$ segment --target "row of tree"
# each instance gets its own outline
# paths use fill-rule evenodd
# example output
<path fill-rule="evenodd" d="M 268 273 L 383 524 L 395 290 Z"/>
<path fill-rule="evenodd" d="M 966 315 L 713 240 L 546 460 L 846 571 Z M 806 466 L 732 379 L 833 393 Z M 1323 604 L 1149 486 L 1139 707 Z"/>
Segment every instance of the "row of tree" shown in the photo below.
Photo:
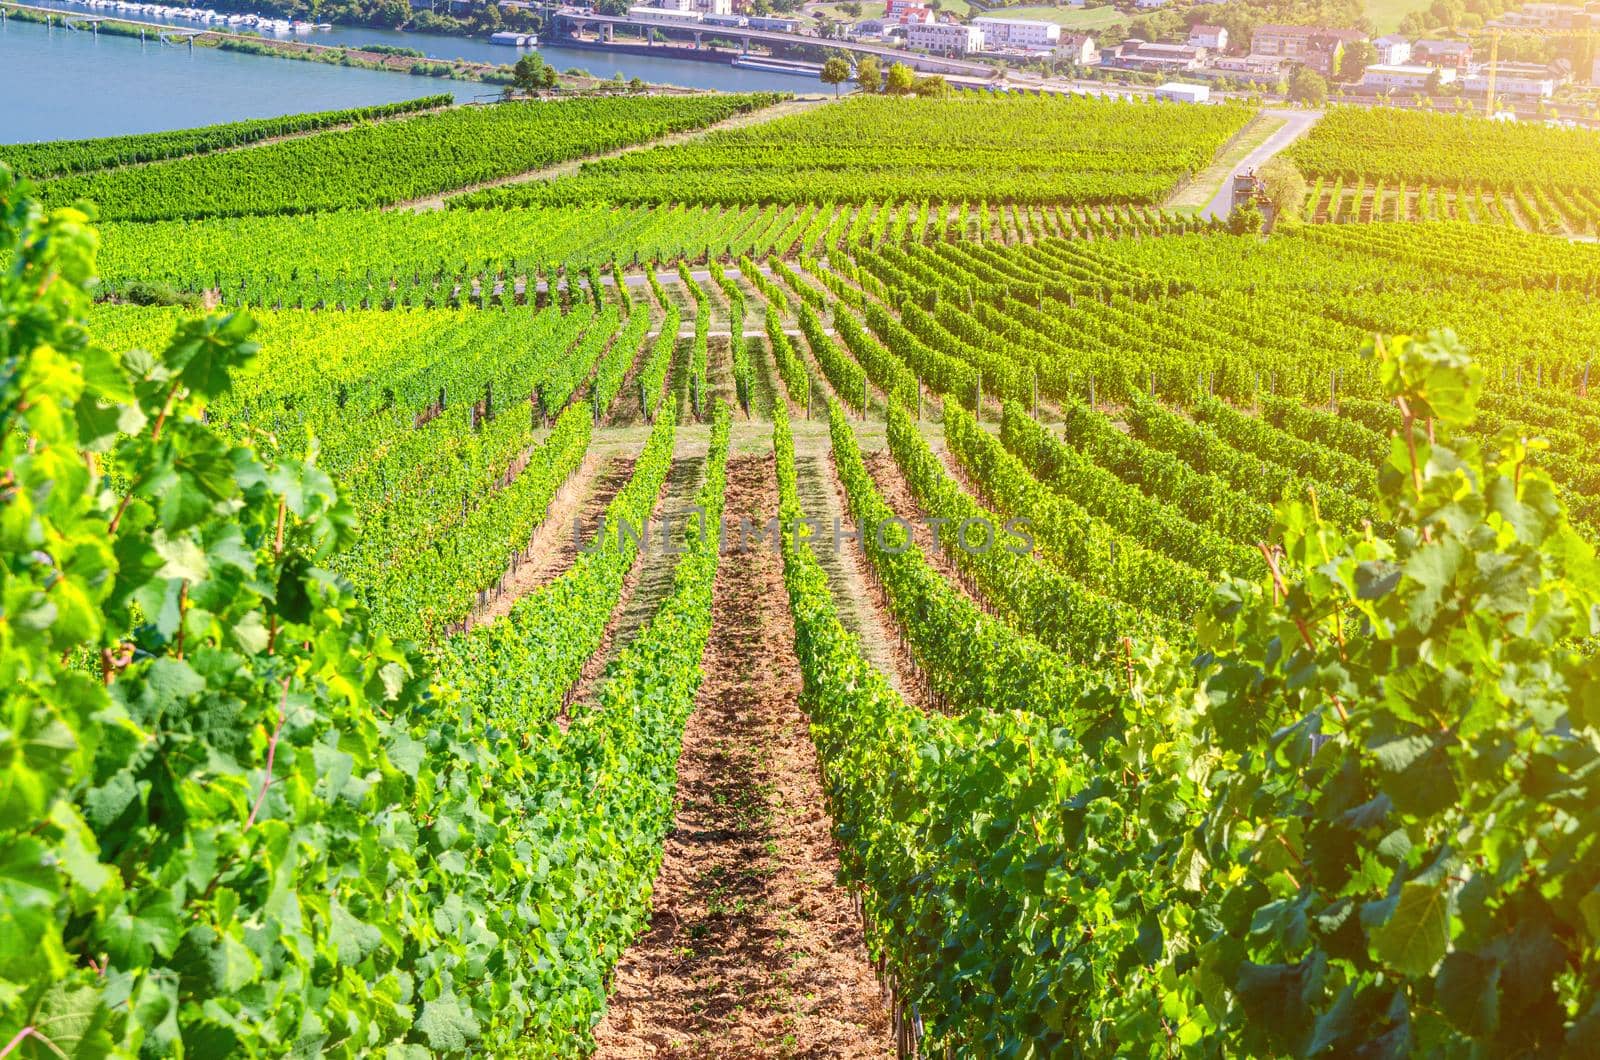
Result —
<path fill-rule="evenodd" d="M 861 92 L 871 94 L 941 96 L 949 91 L 948 83 L 940 76 L 917 77 L 914 70 L 906 64 L 898 62 L 891 64 L 885 72 L 877 56 L 865 55 L 859 59 L 853 71 L 848 60 L 838 55 L 827 59 L 821 68 L 820 78 L 823 83 L 834 85 L 837 95 L 842 84 L 854 80 Z"/>

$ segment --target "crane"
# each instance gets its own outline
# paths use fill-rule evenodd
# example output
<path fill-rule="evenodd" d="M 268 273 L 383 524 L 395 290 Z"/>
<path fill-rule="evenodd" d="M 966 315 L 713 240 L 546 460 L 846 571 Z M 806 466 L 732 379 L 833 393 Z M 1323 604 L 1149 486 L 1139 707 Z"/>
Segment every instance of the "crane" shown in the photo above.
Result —
<path fill-rule="evenodd" d="M 1508 36 L 1546 40 L 1585 40 L 1593 42 L 1600 39 L 1600 30 L 1574 30 L 1554 28 L 1538 28 L 1488 27 L 1486 31 L 1489 35 L 1490 47 L 1488 61 L 1488 76 L 1486 88 L 1485 115 L 1495 114 L 1495 104 L 1499 65 L 1499 48 L 1502 37 Z"/>

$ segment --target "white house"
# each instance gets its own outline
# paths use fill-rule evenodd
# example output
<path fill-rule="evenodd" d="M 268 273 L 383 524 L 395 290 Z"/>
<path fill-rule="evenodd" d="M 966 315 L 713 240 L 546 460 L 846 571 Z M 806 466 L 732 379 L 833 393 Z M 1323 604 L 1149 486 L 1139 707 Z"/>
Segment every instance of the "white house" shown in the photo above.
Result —
<path fill-rule="evenodd" d="M 1390 35 L 1376 39 L 1373 43 L 1377 53 L 1377 63 L 1384 65 L 1404 65 L 1410 62 L 1412 55 L 1412 46 L 1410 40 L 1400 35 Z"/>
<path fill-rule="evenodd" d="M 655 0 L 650 6 L 671 11 L 691 11 L 695 10 L 694 0 Z"/>
<path fill-rule="evenodd" d="M 692 0 L 692 9 L 706 14 L 719 15 L 732 15 L 732 0 Z"/>
<path fill-rule="evenodd" d="M 1448 84 L 1457 80 L 1457 73 L 1453 68 L 1410 64 L 1374 64 L 1367 67 L 1361 83 L 1363 89 L 1380 92 L 1391 91 L 1420 92 L 1428 89 L 1430 78 L 1437 76 L 1439 85 Z"/>
<path fill-rule="evenodd" d="M 1212 67 L 1218 71 L 1248 75 L 1252 77 L 1269 77 L 1276 78 L 1282 76 L 1287 60 L 1279 56 L 1250 54 L 1245 56 L 1218 56 L 1212 62 Z"/>
<path fill-rule="evenodd" d="M 1097 65 L 1100 58 L 1093 35 L 1064 33 L 1059 38 L 1056 49 L 1057 57 L 1081 66 Z"/>
<path fill-rule="evenodd" d="M 1550 98 L 1562 81 L 1545 67 L 1535 64 L 1519 64 L 1501 63 L 1496 68 L 1495 90 L 1497 98 L 1507 96 L 1518 96 L 1534 98 Z M 1487 93 L 1490 68 L 1486 63 L 1461 79 L 1462 87 L 1467 93 Z"/>
<path fill-rule="evenodd" d="M 1021 48 L 1033 50 L 1047 50 L 1055 48 L 1060 39 L 1061 27 L 1057 23 L 1041 21 L 981 16 L 972 20 L 971 24 L 982 31 L 984 49 L 991 51 L 1007 48 Z"/>
<path fill-rule="evenodd" d="M 1135 0 L 1135 7 L 1139 9 L 1155 9 L 1165 7 L 1170 0 Z"/>
<path fill-rule="evenodd" d="M 907 27 L 907 43 L 912 47 L 938 53 L 965 54 L 982 51 L 984 46 L 983 30 L 975 26 L 947 23 L 914 24 Z"/>
<path fill-rule="evenodd" d="M 1155 95 L 1157 99 L 1191 103 L 1204 103 L 1209 101 L 1210 95 L 1210 86 L 1204 85 L 1171 82 L 1162 85 L 1156 89 Z"/>
<path fill-rule="evenodd" d="M 1186 43 L 1190 47 L 1220 52 L 1226 49 L 1229 36 L 1226 27 L 1204 24 L 1198 24 L 1191 27 Z"/>

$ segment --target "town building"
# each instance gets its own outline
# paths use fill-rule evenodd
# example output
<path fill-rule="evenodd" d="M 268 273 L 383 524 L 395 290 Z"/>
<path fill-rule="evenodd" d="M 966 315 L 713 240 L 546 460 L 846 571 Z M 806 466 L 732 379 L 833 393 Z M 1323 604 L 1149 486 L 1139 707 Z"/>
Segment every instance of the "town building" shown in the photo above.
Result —
<path fill-rule="evenodd" d="M 1503 62 L 1496 65 L 1495 88 L 1496 97 L 1551 98 L 1567 78 L 1542 64 Z M 1461 83 L 1464 91 L 1475 94 L 1487 94 L 1490 68 L 1484 63 L 1462 78 Z"/>
<path fill-rule="evenodd" d="M 692 0 L 691 9 L 699 11 L 704 14 L 715 15 L 731 15 L 733 11 L 732 0 Z"/>
<path fill-rule="evenodd" d="M 1058 58 L 1083 66 L 1097 65 L 1101 61 L 1094 37 L 1088 34 L 1062 33 L 1057 43 L 1056 54 Z"/>
<path fill-rule="evenodd" d="M 997 51 L 1003 49 L 1051 50 L 1056 47 L 1062 32 L 1058 23 L 1033 20 L 1011 19 L 987 16 L 972 19 L 971 24 L 982 31 L 985 51 Z"/>
<path fill-rule="evenodd" d="M 1149 42 L 1136 38 L 1129 38 L 1114 48 L 1101 50 L 1103 64 L 1125 69 L 1147 71 L 1167 71 L 1190 70 L 1199 68 L 1205 59 L 1205 50 L 1182 45 Z"/>
<path fill-rule="evenodd" d="M 1163 8 L 1168 4 L 1169 0 L 1135 0 L 1135 8 L 1146 10 Z"/>
<path fill-rule="evenodd" d="M 1211 89 L 1205 85 L 1171 82 L 1158 87 L 1155 93 L 1156 99 L 1192 103 L 1204 103 L 1209 101 Z"/>
<path fill-rule="evenodd" d="M 1384 65 L 1405 65 L 1411 61 L 1413 52 L 1410 40 L 1400 35 L 1389 35 L 1377 39 L 1373 43 L 1377 53 L 1377 63 Z"/>
<path fill-rule="evenodd" d="M 644 21 L 670 23 L 699 23 L 704 17 L 701 13 L 685 9 L 669 8 L 658 6 L 631 6 L 629 10 L 629 18 L 636 22 Z"/>
<path fill-rule="evenodd" d="M 1245 75 L 1255 78 L 1268 77 L 1275 79 L 1282 76 L 1287 60 L 1279 56 L 1267 56 L 1252 54 L 1243 56 L 1219 56 L 1214 58 L 1211 63 L 1212 68 L 1220 72 Z"/>
<path fill-rule="evenodd" d="M 907 45 L 934 53 L 963 55 L 982 51 L 984 46 L 984 32 L 978 27 L 953 23 L 913 24 L 906 28 Z"/>
<path fill-rule="evenodd" d="M 1412 57 L 1415 62 L 1434 66 L 1454 68 L 1458 73 L 1465 73 L 1472 63 L 1473 51 L 1471 43 L 1467 41 L 1432 39 L 1424 39 L 1416 42 L 1413 48 Z"/>
<path fill-rule="evenodd" d="M 1220 52 L 1226 49 L 1229 36 L 1226 27 L 1206 24 L 1198 24 L 1191 27 L 1186 43 L 1190 47 L 1205 49 L 1212 52 Z"/>
<path fill-rule="evenodd" d="M 1529 3 L 1516 10 L 1506 12 L 1489 25 L 1498 28 L 1544 29 L 1549 30 L 1581 30 L 1600 29 L 1600 11 L 1595 10 L 1593 5 L 1587 8 L 1572 4 L 1540 3 Z"/>
<path fill-rule="evenodd" d="M 1592 66 L 1589 81 L 1591 85 L 1600 86 L 1600 56 L 1596 56 Z"/>
<path fill-rule="evenodd" d="M 1367 67 L 1361 83 L 1362 90 L 1377 92 L 1401 91 L 1406 92 L 1422 92 L 1430 89 L 1430 79 L 1436 78 L 1439 85 L 1454 83 L 1458 75 L 1454 69 L 1446 67 L 1436 67 L 1417 64 L 1374 64 Z"/>
<path fill-rule="evenodd" d="M 1331 76 L 1339 65 L 1345 45 L 1368 39 L 1360 30 L 1307 26 L 1264 24 L 1256 29 L 1252 35 L 1251 50 L 1253 54 L 1279 57 L 1300 63 L 1325 76 Z"/>

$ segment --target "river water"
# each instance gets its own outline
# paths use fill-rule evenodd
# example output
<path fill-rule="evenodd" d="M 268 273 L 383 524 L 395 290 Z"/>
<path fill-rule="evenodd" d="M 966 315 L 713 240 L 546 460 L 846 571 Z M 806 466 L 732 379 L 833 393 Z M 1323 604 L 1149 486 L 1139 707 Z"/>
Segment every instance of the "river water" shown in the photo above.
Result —
<path fill-rule="evenodd" d="M 0 27 L 0 143 L 116 135 L 179 128 L 257 117 L 376 104 L 447 92 L 462 101 L 495 97 L 498 87 L 176 45 L 41 26 L 11 19 Z M 618 55 L 596 50 L 549 46 L 537 49 L 546 62 L 560 69 L 578 67 L 605 78 L 616 72 L 653 82 L 727 91 L 804 91 L 817 85 L 805 78 L 735 68 L 724 63 Z M 432 57 L 513 63 L 520 50 L 465 38 L 343 26 L 295 38 L 315 43 L 351 46 L 386 44 L 419 49 Z M 86 11 L 82 6 L 57 0 L 29 0 L 36 5 Z M 170 20 L 173 25 L 200 29 L 195 23 Z M 142 14 L 140 21 L 164 21 Z"/>

